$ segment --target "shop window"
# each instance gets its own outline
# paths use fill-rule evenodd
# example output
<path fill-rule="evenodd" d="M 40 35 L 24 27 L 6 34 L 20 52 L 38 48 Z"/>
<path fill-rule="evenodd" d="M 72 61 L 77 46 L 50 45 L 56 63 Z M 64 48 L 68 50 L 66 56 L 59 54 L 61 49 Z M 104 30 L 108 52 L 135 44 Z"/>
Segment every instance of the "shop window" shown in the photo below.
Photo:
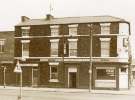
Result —
<path fill-rule="evenodd" d="M 97 80 L 115 80 L 115 69 L 98 69 L 96 70 L 97 72 Z"/>
<path fill-rule="evenodd" d="M 5 50 L 5 40 L 1 39 L 0 40 L 0 53 L 3 53 Z"/>

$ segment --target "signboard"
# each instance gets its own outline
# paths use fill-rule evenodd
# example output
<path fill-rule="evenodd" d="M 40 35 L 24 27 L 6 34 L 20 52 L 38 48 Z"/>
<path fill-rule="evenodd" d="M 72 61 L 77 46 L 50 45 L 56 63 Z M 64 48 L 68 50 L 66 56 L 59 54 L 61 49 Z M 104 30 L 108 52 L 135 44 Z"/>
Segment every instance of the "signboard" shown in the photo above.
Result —
<path fill-rule="evenodd" d="M 19 63 L 19 61 L 18 61 L 14 70 L 15 73 L 22 73 L 22 71 L 21 67 Z"/>

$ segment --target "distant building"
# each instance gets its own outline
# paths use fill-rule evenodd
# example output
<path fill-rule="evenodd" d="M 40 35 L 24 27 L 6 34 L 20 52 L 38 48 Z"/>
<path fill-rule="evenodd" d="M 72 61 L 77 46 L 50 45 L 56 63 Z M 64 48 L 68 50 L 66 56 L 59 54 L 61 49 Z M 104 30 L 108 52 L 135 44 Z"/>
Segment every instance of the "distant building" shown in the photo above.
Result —
<path fill-rule="evenodd" d="M 13 67 L 14 63 L 14 32 L 12 31 L 1 31 L 0 34 L 0 84 L 3 85 L 4 85 L 4 75 L 5 77 L 5 86 L 6 84 L 8 85 L 14 83 L 15 80 L 13 79 L 14 77 L 13 71 L 14 65 Z M 5 72 L 5 76 L 4 74 Z"/>
<path fill-rule="evenodd" d="M 131 81 L 133 86 L 135 86 L 135 59 L 132 59 L 131 68 L 131 72 L 132 70 L 131 75 Z"/>
<path fill-rule="evenodd" d="M 51 87 L 74 88 L 111 89 L 128 89 L 130 86 L 130 55 L 130 47 L 129 43 L 130 29 L 129 23 L 123 19 L 115 17 L 109 16 L 100 16 L 78 17 L 73 17 L 55 18 L 51 15 L 47 15 L 46 19 L 30 19 L 27 17 L 23 16 L 21 22 L 15 26 L 15 64 L 19 60 L 21 66 L 23 71 L 23 86 L 27 85 L 28 86 L 38 86 Z M 125 26 L 124 29 L 121 27 Z"/>

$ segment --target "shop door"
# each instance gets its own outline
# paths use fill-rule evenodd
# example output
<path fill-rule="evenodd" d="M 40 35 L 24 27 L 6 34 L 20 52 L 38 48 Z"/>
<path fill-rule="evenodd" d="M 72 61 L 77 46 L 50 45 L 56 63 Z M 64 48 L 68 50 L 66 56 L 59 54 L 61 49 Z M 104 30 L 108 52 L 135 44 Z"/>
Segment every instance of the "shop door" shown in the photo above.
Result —
<path fill-rule="evenodd" d="M 69 88 L 76 88 L 76 72 L 70 72 L 69 75 Z"/>
<path fill-rule="evenodd" d="M 32 73 L 32 86 L 37 86 L 38 84 L 38 79 L 39 77 L 38 78 L 39 74 L 38 76 L 39 72 L 37 67 L 34 68 L 33 66 Z"/>

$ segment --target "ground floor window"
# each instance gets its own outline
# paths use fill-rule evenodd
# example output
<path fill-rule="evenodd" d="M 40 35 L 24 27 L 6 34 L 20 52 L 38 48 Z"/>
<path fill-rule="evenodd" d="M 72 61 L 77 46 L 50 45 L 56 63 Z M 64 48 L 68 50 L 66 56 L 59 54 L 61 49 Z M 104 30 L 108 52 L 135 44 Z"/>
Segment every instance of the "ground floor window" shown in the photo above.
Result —
<path fill-rule="evenodd" d="M 96 68 L 95 72 L 96 70 L 95 77 L 96 75 L 95 80 L 95 87 L 98 88 L 116 88 L 116 67 L 96 67 Z"/>
<path fill-rule="evenodd" d="M 50 82 L 58 82 L 58 66 L 56 65 L 50 65 Z"/>
<path fill-rule="evenodd" d="M 96 79 L 99 80 L 115 80 L 116 72 L 114 68 L 98 68 L 96 69 L 97 75 Z"/>

